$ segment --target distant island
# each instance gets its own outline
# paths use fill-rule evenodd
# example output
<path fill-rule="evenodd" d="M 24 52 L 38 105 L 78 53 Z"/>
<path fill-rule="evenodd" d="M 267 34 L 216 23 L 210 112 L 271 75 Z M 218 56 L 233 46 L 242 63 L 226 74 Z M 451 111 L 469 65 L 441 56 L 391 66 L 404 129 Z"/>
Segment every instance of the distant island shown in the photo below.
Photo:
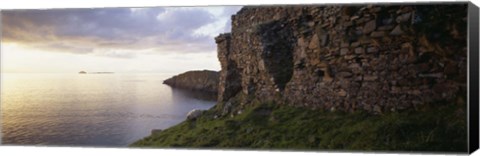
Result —
<path fill-rule="evenodd" d="M 114 74 L 114 72 L 90 72 L 87 74 Z M 79 74 L 86 74 L 88 73 L 84 71 L 80 71 Z"/>

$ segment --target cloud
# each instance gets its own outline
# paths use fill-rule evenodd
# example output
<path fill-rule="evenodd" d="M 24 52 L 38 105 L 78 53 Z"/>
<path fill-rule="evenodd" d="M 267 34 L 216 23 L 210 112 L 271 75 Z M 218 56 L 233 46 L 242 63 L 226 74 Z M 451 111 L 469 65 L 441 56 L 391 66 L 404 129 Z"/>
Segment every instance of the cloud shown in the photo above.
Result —
<path fill-rule="evenodd" d="M 125 59 L 134 58 L 135 56 L 132 52 L 128 51 L 116 50 L 104 50 L 98 53 L 96 53 L 96 56 L 101 56 L 114 58 L 118 58 Z"/>
<path fill-rule="evenodd" d="M 231 6 L 226 8 L 225 8 L 222 14 L 224 16 L 226 16 L 230 19 L 228 20 L 227 20 L 223 28 L 224 28 L 224 32 L 231 32 L 231 17 L 232 15 L 237 13 L 242 7 L 243 6 Z"/>
<path fill-rule="evenodd" d="M 7 43 L 12 42 L 18 43 L 32 47 L 54 52 L 64 52 L 78 54 L 91 54 L 119 58 L 133 58 L 135 51 L 142 51 L 147 50 L 158 53 L 167 52 L 198 53 L 196 52 L 213 52 L 216 46 L 212 37 L 224 31 L 226 25 L 217 23 L 225 23 L 225 19 L 231 19 L 229 13 L 238 8 L 222 7 L 224 13 L 220 14 L 213 14 L 213 12 L 218 12 L 219 8 L 185 7 L 159 7 L 155 8 L 111 8 L 89 9 L 65 9 L 43 10 L 2 10 L 2 41 Z"/>

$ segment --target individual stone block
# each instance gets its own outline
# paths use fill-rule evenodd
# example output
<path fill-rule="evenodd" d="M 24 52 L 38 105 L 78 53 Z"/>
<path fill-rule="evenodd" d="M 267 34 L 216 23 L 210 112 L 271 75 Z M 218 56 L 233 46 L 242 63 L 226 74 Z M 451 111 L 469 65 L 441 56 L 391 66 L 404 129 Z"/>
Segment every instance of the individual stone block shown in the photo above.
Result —
<path fill-rule="evenodd" d="M 340 49 L 340 55 L 347 55 L 349 51 L 348 48 L 344 48 Z"/>
<path fill-rule="evenodd" d="M 383 31 L 374 31 L 376 32 L 372 32 L 370 36 L 374 38 L 379 38 L 385 36 L 385 32 Z"/>
<path fill-rule="evenodd" d="M 377 47 L 368 47 L 367 49 L 367 53 L 377 53 L 379 51 Z"/>
<path fill-rule="evenodd" d="M 365 25 L 363 29 L 363 33 L 366 34 L 367 34 L 375 30 L 376 28 L 376 21 L 374 20 L 370 20 L 372 21 L 367 22 Z"/>
<path fill-rule="evenodd" d="M 365 49 L 361 47 L 357 47 L 356 49 L 355 47 L 355 54 L 363 54 L 365 50 L 363 50 Z"/>
<path fill-rule="evenodd" d="M 402 35 L 404 33 L 403 30 L 402 30 L 400 25 L 398 25 L 388 34 L 394 36 Z"/>
<path fill-rule="evenodd" d="M 406 13 L 404 14 L 403 14 L 399 16 L 396 18 L 396 22 L 399 23 L 407 22 L 411 17 L 411 13 Z"/>
<path fill-rule="evenodd" d="M 313 49 L 319 48 L 319 46 L 320 42 L 319 42 L 317 34 L 313 35 L 313 36 L 309 44 L 308 48 Z"/>

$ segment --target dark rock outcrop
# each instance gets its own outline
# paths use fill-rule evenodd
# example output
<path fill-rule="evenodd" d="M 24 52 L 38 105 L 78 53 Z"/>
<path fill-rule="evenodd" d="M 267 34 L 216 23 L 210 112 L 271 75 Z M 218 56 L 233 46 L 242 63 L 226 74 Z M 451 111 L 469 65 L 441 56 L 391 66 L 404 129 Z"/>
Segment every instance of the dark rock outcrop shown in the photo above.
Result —
<path fill-rule="evenodd" d="M 213 93 L 217 94 L 218 87 L 219 81 L 219 73 L 215 71 L 204 70 L 202 71 L 189 71 L 172 77 L 164 81 L 163 83 L 168 85 L 172 87 L 190 90 L 195 91 L 199 91 Z"/>
<path fill-rule="evenodd" d="M 221 63 L 219 94 L 219 102 L 227 103 L 232 97 L 243 93 L 248 98 L 238 104 L 248 103 L 250 97 L 263 101 L 272 101 L 316 109 L 352 111 L 360 109 L 376 113 L 406 109 L 414 109 L 426 103 L 456 103 L 457 97 L 466 95 L 467 55 L 467 23 L 467 4 L 408 5 L 300 6 L 252 6 L 242 8 L 237 14 L 232 16 L 232 32 L 215 37 L 218 48 L 218 57 Z"/>

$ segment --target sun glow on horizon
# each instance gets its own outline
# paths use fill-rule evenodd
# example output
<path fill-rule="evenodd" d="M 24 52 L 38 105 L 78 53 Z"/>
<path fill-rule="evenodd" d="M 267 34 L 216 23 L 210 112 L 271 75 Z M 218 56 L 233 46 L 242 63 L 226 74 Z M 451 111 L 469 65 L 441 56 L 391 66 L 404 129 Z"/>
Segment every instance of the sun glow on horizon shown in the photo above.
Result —
<path fill-rule="evenodd" d="M 195 53 L 180 54 L 176 53 L 153 54 L 148 52 L 137 55 L 135 58 L 116 58 L 94 55 L 65 53 L 59 52 L 53 52 L 37 49 L 33 49 L 23 45 L 14 43 L 2 43 L 1 66 L 2 73 L 76 73 L 80 71 L 103 71 L 125 73 L 180 73 L 188 70 L 199 69 L 220 70 L 219 63 L 215 52 Z"/>
<path fill-rule="evenodd" d="M 127 8 L 70 9 L 33 10 L 10 10 L 2 11 L 1 62 L 1 73 L 76 73 L 80 71 L 130 73 L 179 73 L 191 70 L 220 70 L 220 64 L 217 57 L 216 48 L 214 37 L 221 33 L 228 32 L 231 26 L 230 19 L 232 14 L 239 10 L 241 6 L 217 7 L 161 7 Z"/>

